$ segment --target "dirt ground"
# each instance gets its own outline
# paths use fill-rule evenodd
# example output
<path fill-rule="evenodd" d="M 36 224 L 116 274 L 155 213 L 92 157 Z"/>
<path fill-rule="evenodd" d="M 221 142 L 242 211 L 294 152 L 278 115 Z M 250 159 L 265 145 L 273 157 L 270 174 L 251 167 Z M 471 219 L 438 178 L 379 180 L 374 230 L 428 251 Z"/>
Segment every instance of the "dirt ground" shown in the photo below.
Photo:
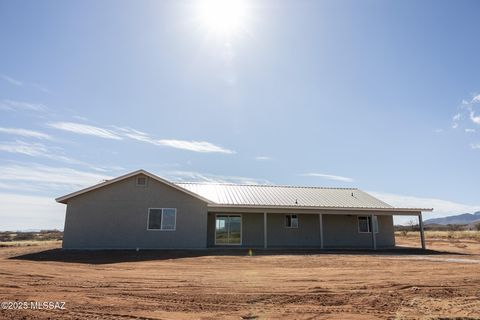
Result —
<path fill-rule="evenodd" d="M 384 252 L 301 252 L 255 251 L 251 258 L 245 250 L 233 251 L 169 252 L 149 251 L 131 252 L 66 252 L 59 250 L 57 245 L 0 248 L 0 301 L 37 302 L 64 301 L 66 310 L 0 310 L 0 318 L 11 319 L 229 319 L 480 319 L 480 242 L 464 240 L 455 242 L 428 239 L 427 244 L 432 251 L 422 254 L 414 250 L 403 250 Z M 404 246 L 418 246 L 418 239 L 400 238 L 397 243 Z"/>

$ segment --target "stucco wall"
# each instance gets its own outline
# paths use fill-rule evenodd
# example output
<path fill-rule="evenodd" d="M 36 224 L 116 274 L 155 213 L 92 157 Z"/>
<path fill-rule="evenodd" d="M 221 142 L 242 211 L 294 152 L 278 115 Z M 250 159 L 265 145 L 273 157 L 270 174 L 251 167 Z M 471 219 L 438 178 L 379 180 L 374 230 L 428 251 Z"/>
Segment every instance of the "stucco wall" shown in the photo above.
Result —
<path fill-rule="evenodd" d="M 320 231 L 319 218 L 317 214 L 298 214 L 299 222 L 299 228 L 285 228 L 285 214 L 277 213 L 269 213 L 267 226 L 268 242 L 267 244 L 269 248 L 282 247 L 320 247 Z M 358 228 L 357 215 L 333 215 L 323 214 L 324 248 L 372 248 L 372 240 L 371 233 L 359 233 Z M 239 213 L 242 217 L 242 247 L 263 247 L 264 243 L 263 228 L 263 213 Z M 377 248 L 388 247 L 392 247 L 395 245 L 393 225 L 393 220 L 392 216 L 378 216 L 379 233 L 376 234 Z M 208 213 L 208 246 L 214 246 L 215 234 L 215 213 Z M 216 213 L 222 215 L 229 213 Z"/>
<path fill-rule="evenodd" d="M 324 248 L 372 248 L 372 233 L 358 233 L 358 215 L 325 215 L 324 213 L 323 218 L 324 242 Z M 393 224 L 393 216 L 377 216 L 379 228 L 379 231 L 376 235 L 377 248 L 388 247 L 393 247 L 395 244 Z"/>
<path fill-rule="evenodd" d="M 298 214 L 298 228 L 288 228 L 285 226 L 286 220 L 285 214 L 280 214 L 272 213 L 268 215 L 267 230 L 268 242 L 267 240 L 268 247 L 320 247 L 320 241 L 319 220 L 318 215 L 312 214 Z"/>
<path fill-rule="evenodd" d="M 165 248 L 204 248 L 207 244 L 207 205 L 202 201 L 148 177 L 148 187 L 136 187 L 136 177 L 132 177 L 78 196 L 68 200 L 65 224 L 63 246 L 65 248 Z M 176 231 L 147 231 L 148 208 L 177 208 Z"/>

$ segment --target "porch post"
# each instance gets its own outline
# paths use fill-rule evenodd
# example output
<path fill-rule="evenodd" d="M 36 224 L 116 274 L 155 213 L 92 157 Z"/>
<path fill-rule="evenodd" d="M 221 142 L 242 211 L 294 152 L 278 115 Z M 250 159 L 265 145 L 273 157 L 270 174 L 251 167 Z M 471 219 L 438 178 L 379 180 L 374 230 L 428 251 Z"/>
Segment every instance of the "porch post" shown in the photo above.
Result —
<path fill-rule="evenodd" d="M 424 232 L 424 228 L 423 223 L 422 213 L 420 212 L 418 216 L 419 222 L 420 233 L 421 241 L 421 245 L 423 250 L 427 249 L 426 248 Z"/>
<path fill-rule="evenodd" d="M 324 248 L 324 244 L 323 229 L 323 219 L 322 214 L 319 214 L 319 221 L 320 237 L 320 246 L 322 250 Z"/>
<path fill-rule="evenodd" d="M 266 250 L 267 246 L 267 212 L 264 212 L 264 247 Z"/>
<path fill-rule="evenodd" d="M 377 249 L 376 242 L 376 237 L 374 227 L 374 214 L 371 214 L 370 225 L 370 229 L 372 236 L 372 241 L 373 249 L 375 250 Z"/>

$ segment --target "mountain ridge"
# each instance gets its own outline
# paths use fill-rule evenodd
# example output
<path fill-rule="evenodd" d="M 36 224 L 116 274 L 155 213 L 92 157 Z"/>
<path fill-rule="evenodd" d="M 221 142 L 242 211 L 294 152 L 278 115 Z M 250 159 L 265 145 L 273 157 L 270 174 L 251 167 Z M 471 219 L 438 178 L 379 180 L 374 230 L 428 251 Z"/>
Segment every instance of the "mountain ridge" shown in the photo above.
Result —
<path fill-rule="evenodd" d="M 425 225 L 432 224 L 439 224 L 443 225 L 452 224 L 468 224 L 476 222 L 480 222 L 480 211 L 478 211 L 474 213 L 466 213 L 455 215 L 438 218 L 434 218 L 425 220 L 424 223 Z"/>

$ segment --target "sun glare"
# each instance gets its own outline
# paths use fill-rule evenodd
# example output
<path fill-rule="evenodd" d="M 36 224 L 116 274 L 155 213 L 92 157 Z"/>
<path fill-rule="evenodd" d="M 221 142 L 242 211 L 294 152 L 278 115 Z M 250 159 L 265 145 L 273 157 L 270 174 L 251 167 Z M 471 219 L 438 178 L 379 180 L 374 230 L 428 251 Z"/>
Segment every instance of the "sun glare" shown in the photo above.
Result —
<path fill-rule="evenodd" d="M 245 0 L 200 0 L 198 11 L 199 15 L 199 19 L 202 25 L 208 29 L 208 31 L 219 35 L 231 36 L 235 34 L 241 32 L 245 25 L 247 17 L 247 8 Z"/>

